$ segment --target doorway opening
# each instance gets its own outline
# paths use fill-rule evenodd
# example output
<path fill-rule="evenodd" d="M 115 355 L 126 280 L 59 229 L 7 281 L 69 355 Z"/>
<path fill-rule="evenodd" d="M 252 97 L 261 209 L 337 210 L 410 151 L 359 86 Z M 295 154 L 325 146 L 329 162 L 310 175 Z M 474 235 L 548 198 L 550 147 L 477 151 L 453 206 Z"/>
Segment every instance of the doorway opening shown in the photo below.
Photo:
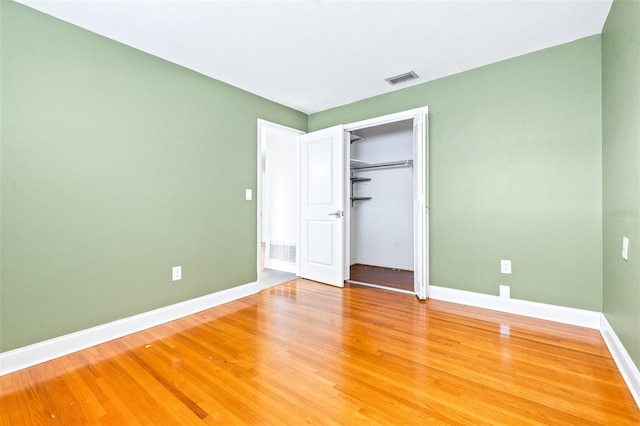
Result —
<path fill-rule="evenodd" d="M 412 118 L 399 121 L 366 127 L 350 132 L 350 168 L 349 172 L 350 184 L 350 215 L 349 253 L 350 274 L 348 282 L 377 286 L 410 293 L 414 291 L 413 155 L 414 127 Z"/>
<path fill-rule="evenodd" d="M 350 147 L 345 150 L 350 160 L 348 175 L 351 182 L 350 197 L 346 204 L 349 220 L 345 225 L 349 228 L 346 249 L 349 255 L 345 280 L 362 284 L 415 294 L 421 300 L 427 299 L 429 291 L 429 247 L 428 242 L 429 226 L 428 189 L 428 107 L 418 108 L 345 125 L 345 130 L 349 132 Z"/>
<path fill-rule="evenodd" d="M 299 241 L 299 216 L 299 137 L 303 132 L 263 120 L 258 120 L 258 231 L 257 274 L 260 288 L 265 289 L 295 279 L 298 273 L 297 264 Z"/>
<path fill-rule="evenodd" d="M 429 278 L 428 257 L 428 208 L 427 204 L 428 108 L 424 107 L 344 125 L 340 125 L 307 133 L 259 120 L 259 149 L 262 154 L 263 141 L 270 138 L 268 128 L 287 133 L 297 152 L 289 162 L 297 165 L 297 175 L 289 175 L 288 182 L 295 182 L 296 208 L 284 210 L 295 215 L 284 221 L 297 231 L 297 242 L 293 245 L 291 236 L 278 236 L 262 229 L 270 226 L 267 201 L 272 199 L 274 193 L 269 193 L 268 172 L 274 168 L 270 166 L 268 153 L 258 161 L 259 165 L 259 188 L 258 251 L 260 260 L 264 249 L 264 263 L 258 262 L 258 272 L 273 268 L 266 261 L 277 260 L 273 265 L 287 272 L 294 271 L 300 277 L 340 287 L 363 272 L 368 275 L 357 282 L 390 288 L 387 281 L 370 277 L 372 272 L 398 284 L 396 290 L 412 293 L 422 300 L 427 298 Z M 350 138 L 358 136 L 358 132 L 369 136 L 368 145 L 358 142 L 371 163 L 357 159 L 358 147 L 352 155 Z M 386 133 L 403 135 L 390 150 L 379 149 Z M 273 252 L 294 253 L 288 260 L 288 269 L 282 267 L 282 259 L 272 259 Z M 401 287 L 400 281 L 413 281 L 412 291 Z M 402 182 L 379 178 L 384 175 L 402 177 Z M 366 176 L 367 172 L 378 173 L 386 171 L 375 179 Z M 381 261 L 379 254 L 381 245 L 388 255 Z M 374 199 L 380 203 L 370 203 L 369 207 L 356 207 Z M 373 192 L 368 195 L 364 193 L 368 182 Z M 371 242 L 363 241 L 372 236 L 377 236 L 379 240 Z M 373 206 L 374 214 L 360 215 Z M 261 284 L 261 288 L 267 288 L 270 284 Z M 279 220 L 285 216 L 281 211 Z M 263 168 L 267 177 L 263 178 Z"/>

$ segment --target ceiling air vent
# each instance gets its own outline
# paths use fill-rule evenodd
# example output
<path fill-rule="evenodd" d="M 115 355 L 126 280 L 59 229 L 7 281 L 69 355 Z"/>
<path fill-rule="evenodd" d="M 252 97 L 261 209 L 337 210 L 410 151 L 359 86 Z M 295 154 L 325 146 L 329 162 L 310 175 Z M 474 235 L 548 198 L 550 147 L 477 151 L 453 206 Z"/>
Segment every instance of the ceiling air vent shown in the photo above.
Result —
<path fill-rule="evenodd" d="M 413 71 L 411 71 L 392 77 L 384 79 L 391 85 L 394 85 L 419 78 L 417 74 Z"/>

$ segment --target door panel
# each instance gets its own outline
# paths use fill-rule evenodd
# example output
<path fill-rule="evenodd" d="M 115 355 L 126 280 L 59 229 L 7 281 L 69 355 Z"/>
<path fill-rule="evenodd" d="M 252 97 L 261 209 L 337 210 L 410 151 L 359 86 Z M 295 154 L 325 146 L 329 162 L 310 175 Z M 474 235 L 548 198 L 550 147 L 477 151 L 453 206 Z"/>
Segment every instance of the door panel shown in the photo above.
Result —
<path fill-rule="evenodd" d="M 318 221 L 310 220 L 308 223 L 308 239 L 315 243 L 309 245 L 308 262 L 319 265 L 330 266 L 332 265 L 333 256 L 333 244 L 332 237 L 334 233 L 334 228 L 335 224 L 331 221 Z"/>
<path fill-rule="evenodd" d="M 344 171 L 343 146 L 344 142 L 342 125 L 303 135 L 301 139 L 301 262 L 300 268 L 301 277 L 341 287 L 344 285 L 343 277 L 344 257 Z"/>
<path fill-rule="evenodd" d="M 308 170 L 307 188 L 308 202 L 311 205 L 324 205 L 332 203 L 332 195 L 333 188 L 332 182 L 334 165 L 332 159 L 332 138 L 323 138 L 325 139 L 315 140 L 311 139 L 308 143 L 308 157 L 306 163 Z"/>

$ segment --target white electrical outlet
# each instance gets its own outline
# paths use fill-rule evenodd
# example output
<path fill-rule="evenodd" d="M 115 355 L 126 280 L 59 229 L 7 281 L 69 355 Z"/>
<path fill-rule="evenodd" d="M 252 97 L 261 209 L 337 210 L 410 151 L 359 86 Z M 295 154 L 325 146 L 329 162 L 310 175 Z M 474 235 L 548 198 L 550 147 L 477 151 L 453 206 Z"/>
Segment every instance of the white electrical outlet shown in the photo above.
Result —
<path fill-rule="evenodd" d="M 624 260 L 628 261 L 629 255 L 629 240 L 627 237 L 623 237 L 622 248 L 622 256 Z"/>
<path fill-rule="evenodd" d="M 248 201 L 252 200 L 252 190 L 250 189 L 246 189 L 245 192 L 245 199 Z"/>
<path fill-rule="evenodd" d="M 499 288 L 499 294 L 501 298 L 510 298 L 510 286 L 504 285 L 500 285 Z"/>
<path fill-rule="evenodd" d="M 501 273 L 506 274 L 510 274 L 512 273 L 511 264 L 511 260 L 501 260 Z"/>
<path fill-rule="evenodd" d="M 174 281 L 181 280 L 182 276 L 181 266 L 176 266 L 172 268 L 172 281 Z"/>

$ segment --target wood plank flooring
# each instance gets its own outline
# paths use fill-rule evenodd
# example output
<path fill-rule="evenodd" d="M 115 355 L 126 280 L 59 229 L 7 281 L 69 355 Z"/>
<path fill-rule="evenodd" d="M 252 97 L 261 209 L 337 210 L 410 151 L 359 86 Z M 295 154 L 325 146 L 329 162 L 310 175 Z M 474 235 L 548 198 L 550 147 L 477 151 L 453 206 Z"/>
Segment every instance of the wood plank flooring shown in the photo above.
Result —
<path fill-rule="evenodd" d="M 215 424 L 290 425 L 313 424 L 385 425 L 440 424 L 463 425 L 640 425 L 640 413 L 597 331 L 431 300 L 420 302 L 413 295 L 353 285 L 340 289 L 299 279 L 236 301 L 24 370 L 0 377 L 0 425 L 210 425 Z"/>
<path fill-rule="evenodd" d="M 375 284 L 383 286 L 410 291 L 414 291 L 414 278 L 413 271 L 386 268 L 377 266 L 359 264 L 355 264 L 350 266 L 350 279 L 356 281 L 364 283 Z"/>

